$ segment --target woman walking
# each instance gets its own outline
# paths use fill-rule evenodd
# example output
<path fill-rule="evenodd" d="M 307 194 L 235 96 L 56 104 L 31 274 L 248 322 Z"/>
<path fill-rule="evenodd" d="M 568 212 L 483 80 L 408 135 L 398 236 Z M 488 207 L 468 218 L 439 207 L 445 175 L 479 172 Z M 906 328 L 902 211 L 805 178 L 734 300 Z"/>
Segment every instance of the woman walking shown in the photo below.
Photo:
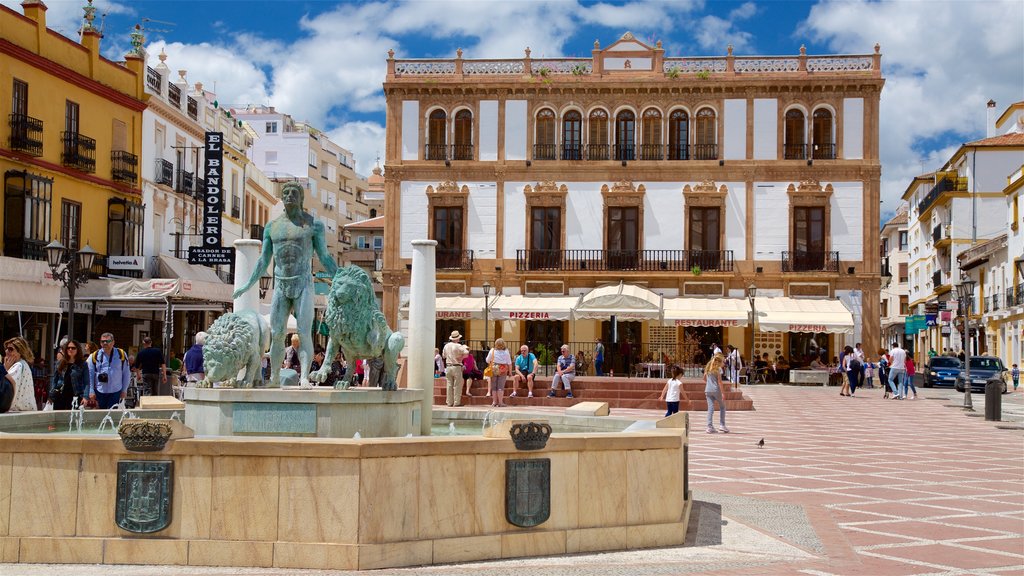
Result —
<path fill-rule="evenodd" d="M 25 340 L 20 337 L 14 337 L 5 342 L 4 366 L 8 374 L 8 378 L 14 385 L 14 395 L 10 411 L 14 412 L 23 411 L 37 411 L 38 407 L 35 399 L 34 384 L 30 363 L 34 360 L 34 356 Z"/>
<path fill-rule="evenodd" d="M 908 354 L 906 358 L 906 372 L 901 386 L 902 398 L 907 400 L 908 388 L 914 394 L 908 398 L 912 400 L 916 398 L 916 388 L 913 382 L 914 374 L 915 376 L 915 364 L 912 356 Z"/>
<path fill-rule="evenodd" d="M 81 343 L 74 340 L 69 340 L 64 347 L 64 352 L 53 376 L 51 389 L 49 395 L 54 410 L 71 410 L 74 398 L 84 399 L 88 384 L 88 368 L 86 364 Z"/>
<path fill-rule="evenodd" d="M 722 387 L 722 373 L 724 365 L 724 357 L 720 353 L 714 355 L 705 368 L 704 373 L 706 381 L 705 394 L 707 401 L 708 410 L 707 415 L 707 433 L 715 433 L 719 431 L 726 433 L 730 432 L 725 423 L 726 409 L 723 396 Z M 715 429 L 713 424 L 714 408 L 715 401 L 719 404 L 720 418 L 720 425 L 718 430 Z"/>
<path fill-rule="evenodd" d="M 674 366 L 672 374 L 672 378 L 668 380 L 659 397 L 659 400 L 666 401 L 667 410 L 665 416 L 667 417 L 679 411 L 682 370 L 679 366 Z"/>
<path fill-rule="evenodd" d="M 486 358 L 486 362 L 491 365 L 492 376 L 490 382 L 490 388 L 492 400 L 491 407 L 504 407 L 508 406 L 504 403 L 504 387 L 506 379 L 512 371 L 513 362 L 504 340 L 498 337 Z"/>
<path fill-rule="evenodd" d="M 851 363 L 853 348 L 846 345 L 839 361 L 840 365 L 839 372 L 842 379 L 842 384 L 840 396 L 852 396 L 851 385 L 854 385 L 854 376 L 851 369 Z"/>

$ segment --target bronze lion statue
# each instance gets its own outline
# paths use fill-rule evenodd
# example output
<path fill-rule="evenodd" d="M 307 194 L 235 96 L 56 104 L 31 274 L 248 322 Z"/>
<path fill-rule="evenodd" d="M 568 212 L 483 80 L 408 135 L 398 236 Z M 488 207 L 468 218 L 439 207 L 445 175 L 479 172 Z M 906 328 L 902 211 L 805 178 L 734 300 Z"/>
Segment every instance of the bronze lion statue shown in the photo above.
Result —
<path fill-rule="evenodd" d="M 350 363 L 360 359 L 382 359 L 383 367 L 380 382 L 384 391 L 397 389 L 398 356 L 404 347 L 404 337 L 399 333 L 391 331 L 375 299 L 371 279 L 364 270 L 356 266 L 348 265 L 337 270 L 329 294 L 323 322 L 328 326 L 328 342 L 325 361 L 320 369 L 309 376 L 312 382 L 324 382 L 330 371 L 331 362 L 339 349 Z M 352 363 L 345 377 L 334 385 L 338 389 L 346 389 L 352 384 L 355 371 Z"/>

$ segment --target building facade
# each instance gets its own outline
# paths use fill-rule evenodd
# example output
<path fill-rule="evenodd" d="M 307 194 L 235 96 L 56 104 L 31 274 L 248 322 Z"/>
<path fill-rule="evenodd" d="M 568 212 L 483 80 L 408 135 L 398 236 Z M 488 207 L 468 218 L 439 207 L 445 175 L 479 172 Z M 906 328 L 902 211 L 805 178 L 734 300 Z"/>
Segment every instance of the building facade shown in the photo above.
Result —
<path fill-rule="evenodd" d="M 862 56 L 797 56 L 768 58 L 735 56 L 667 58 L 661 45 L 647 46 L 628 33 L 606 49 L 596 43 L 590 58 L 535 59 L 481 60 L 462 59 L 388 60 L 385 185 L 384 310 L 390 322 L 398 322 L 408 298 L 411 240 L 429 237 L 437 241 L 438 292 L 460 300 L 482 300 L 484 313 L 439 310 L 438 335 L 459 328 L 475 342 L 501 334 L 508 341 L 555 344 L 572 341 L 588 352 L 596 339 L 626 344 L 624 358 L 653 355 L 654 348 L 676 350 L 685 342 L 730 344 L 807 361 L 810 352 L 832 355 L 846 342 L 880 343 L 878 102 L 882 83 L 879 52 Z M 745 320 L 665 323 L 660 315 L 639 310 L 670 298 L 743 302 L 749 285 L 757 286 L 757 303 L 813 308 L 823 301 L 841 301 L 854 317 L 847 334 L 835 334 L 819 315 L 781 332 L 752 332 Z M 634 312 L 580 314 L 588 294 L 636 304 Z M 539 314 L 535 298 L 580 299 L 570 322 L 564 314 Z M 497 322 L 491 323 L 490 300 L 496 294 L 510 302 L 519 298 L 531 311 L 496 310 Z M 622 283 L 616 295 L 593 292 Z"/>
<path fill-rule="evenodd" d="M 1007 192 L 1007 178 L 1024 164 L 1024 134 L 1018 133 L 1015 123 L 1005 128 L 1009 133 L 996 135 L 996 124 L 990 123 L 987 138 L 963 144 L 937 172 L 915 178 L 902 196 L 909 206 L 910 315 L 926 317 L 925 328 L 915 331 L 916 360 L 921 361 L 929 350 L 962 349 L 961 332 L 953 328 L 953 315 L 948 312 L 957 306 L 956 286 L 964 275 L 961 254 L 1010 232 L 1007 199 L 1013 196 Z M 993 284 L 982 283 L 976 296 L 978 304 L 992 294 Z M 980 332 L 975 331 L 973 350 L 980 349 L 987 339 L 982 324 Z M 1010 275 L 1001 274 L 996 284 L 1004 289 Z M 967 261 L 974 262 L 969 253 Z"/>
<path fill-rule="evenodd" d="M 26 0 L 22 14 L 0 5 L 0 62 L 0 112 L 7 130 L 0 142 L 0 172 L 3 176 L 4 198 L 1 209 L 4 226 L 2 244 L 4 258 L 38 261 L 37 269 L 46 271 L 44 247 L 53 239 L 76 251 L 89 245 L 100 254 L 93 269 L 96 276 L 108 273 L 110 256 L 142 256 L 144 226 L 141 180 L 142 128 L 145 64 L 140 44 L 133 39 L 133 49 L 122 64 L 110 61 L 100 55 L 101 32 L 94 26 L 95 8 L 87 6 L 79 43 L 46 27 L 46 6 L 41 0 Z M 5 334 L 19 334 L 23 325 L 34 349 L 49 358 L 55 329 L 48 328 L 54 317 L 39 315 L 2 326 Z M 84 339 L 93 327 L 87 304 L 77 306 L 75 334 Z M 12 312 L 31 310 L 32 302 L 22 302 Z M 45 307 L 56 312 L 56 302 Z"/>
<path fill-rule="evenodd" d="M 913 339 L 905 334 L 905 322 L 909 309 L 909 254 L 907 206 L 903 204 L 897 210 L 896 214 L 883 226 L 880 236 L 880 246 L 882 258 L 881 286 L 881 325 L 883 346 L 888 348 L 892 342 L 898 341 L 905 347 L 912 350 Z"/>

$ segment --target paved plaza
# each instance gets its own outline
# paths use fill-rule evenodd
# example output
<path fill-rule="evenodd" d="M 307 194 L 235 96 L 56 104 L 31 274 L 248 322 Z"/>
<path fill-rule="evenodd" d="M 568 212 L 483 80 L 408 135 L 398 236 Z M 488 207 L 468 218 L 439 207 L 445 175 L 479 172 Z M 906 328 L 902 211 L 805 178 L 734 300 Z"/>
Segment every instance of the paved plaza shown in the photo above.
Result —
<path fill-rule="evenodd" d="M 743 389 L 755 402 L 756 411 L 729 413 L 730 434 L 705 434 L 703 413 L 691 413 L 690 485 L 695 500 L 686 547 L 377 571 L 372 574 L 420 574 L 494 576 L 521 574 L 595 576 L 602 575 L 732 574 L 775 575 L 1024 575 L 1024 389 L 1002 397 L 1007 423 L 988 422 L 957 409 L 963 396 L 948 389 L 921 390 L 918 400 L 882 400 L 880 389 L 863 390 L 854 398 L 839 397 L 837 388 L 799 388 L 779 386 L 751 386 Z M 0 565 L 0 575 L 25 575 L 268 575 L 329 574 L 315 571 L 182 567 Z M 615 414 L 659 418 L 655 411 L 616 410 Z M 982 409 L 983 397 L 975 395 L 976 408 Z M 764 437 L 764 449 L 755 445 Z"/>

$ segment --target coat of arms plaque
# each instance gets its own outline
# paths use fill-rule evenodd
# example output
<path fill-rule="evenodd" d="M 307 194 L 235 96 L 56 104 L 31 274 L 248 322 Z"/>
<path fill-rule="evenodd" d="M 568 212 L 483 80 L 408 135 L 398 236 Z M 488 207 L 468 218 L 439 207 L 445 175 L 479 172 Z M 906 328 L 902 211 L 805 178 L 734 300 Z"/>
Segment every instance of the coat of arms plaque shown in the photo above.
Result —
<path fill-rule="evenodd" d="M 550 515 L 550 489 L 551 467 L 550 459 L 543 458 L 539 459 L 515 459 L 506 461 L 506 518 L 509 523 L 521 527 L 534 527 L 546 521 Z"/>
<path fill-rule="evenodd" d="M 169 525 L 171 518 L 171 505 L 173 489 L 173 461 L 122 460 L 118 462 L 115 519 L 117 525 L 124 530 L 136 533 L 150 533 L 162 530 Z"/>

